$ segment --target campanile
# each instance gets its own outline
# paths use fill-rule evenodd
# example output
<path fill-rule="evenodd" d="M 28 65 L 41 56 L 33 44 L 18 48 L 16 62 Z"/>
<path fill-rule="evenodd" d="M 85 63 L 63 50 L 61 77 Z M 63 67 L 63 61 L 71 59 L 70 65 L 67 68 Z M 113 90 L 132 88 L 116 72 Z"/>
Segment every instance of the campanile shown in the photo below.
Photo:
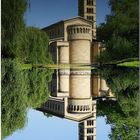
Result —
<path fill-rule="evenodd" d="M 92 38 L 95 39 L 96 39 L 96 0 L 78 0 L 78 16 L 84 17 L 84 18 L 93 22 L 92 29 Z"/>

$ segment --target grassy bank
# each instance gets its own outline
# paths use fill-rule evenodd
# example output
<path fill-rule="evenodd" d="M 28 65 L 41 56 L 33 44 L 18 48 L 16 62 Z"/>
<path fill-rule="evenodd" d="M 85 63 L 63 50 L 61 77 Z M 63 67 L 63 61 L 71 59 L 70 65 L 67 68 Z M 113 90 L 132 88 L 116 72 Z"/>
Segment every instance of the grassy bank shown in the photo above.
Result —
<path fill-rule="evenodd" d="M 130 62 L 125 62 L 117 64 L 117 66 L 121 66 L 132 67 L 139 67 L 139 61 L 134 61 Z"/>
<path fill-rule="evenodd" d="M 117 61 L 112 61 L 107 63 L 103 63 L 103 65 L 115 65 L 119 66 L 132 67 L 139 67 L 139 58 L 126 58 L 128 59 L 124 59 Z"/>
<path fill-rule="evenodd" d="M 83 70 L 95 69 L 95 67 L 87 66 L 88 65 L 76 64 L 49 64 L 45 65 L 39 64 L 35 65 L 31 64 L 23 64 L 22 67 L 22 69 L 27 69 L 38 68 L 42 68 L 57 69 L 85 69 Z"/>
<path fill-rule="evenodd" d="M 130 67 L 139 67 L 139 58 L 127 58 L 129 59 L 124 59 L 120 61 L 117 62 L 117 66 L 121 66 Z"/>

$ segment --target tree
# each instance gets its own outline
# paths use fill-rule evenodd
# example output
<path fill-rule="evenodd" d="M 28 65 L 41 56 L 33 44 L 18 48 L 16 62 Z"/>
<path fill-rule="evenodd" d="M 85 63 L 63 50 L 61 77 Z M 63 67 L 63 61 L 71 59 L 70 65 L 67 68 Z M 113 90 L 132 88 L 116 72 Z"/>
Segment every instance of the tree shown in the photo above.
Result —
<path fill-rule="evenodd" d="M 49 41 L 48 36 L 46 33 L 46 32 L 41 31 L 37 28 L 31 27 L 23 30 L 17 34 L 15 42 L 15 50 L 14 54 L 17 59 L 22 63 L 41 64 L 51 64 L 52 62 L 51 56 L 49 52 L 48 51 L 48 45 Z"/>
<path fill-rule="evenodd" d="M 26 27 L 24 20 L 24 14 L 27 8 L 28 8 L 29 2 L 28 0 L 12 0 L 14 1 L 8 0 L 2 0 L 2 58 L 18 59 L 21 63 L 43 64 L 53 63 L 52 62 L 51 57 L 48 51 L 48 41 L 49 43 L 48 37 L 46 33 L 37 28 L 31 27 L 30 28 Z"/>
<path fill-rule="evenodd" d="M 3 64 L 2 71 L 2 82 L 1 80 L 2 86 L 2 91 L 1 95 L 2 99 L 1 98 L 2 103 L 2 107 L 1 111 L 2 115 L 2 137 L 4 138 L 9 135 L 13 133 L 15 130 L 23 128 L 27 120 L 26 115 L 27 117 L 27 109 L 29 108 L 33 108 L 40 107 L 43 103 L 47 101 L 49 94 L 48 84 L 51 80 L 52 70 L 44 69 L 23 70 L 22 70 L 19 62 L 14 60 L 8 60 L 10 59 L 6 60 L 2 60 L 2 66 Z"/>
<path fill-rule="evenodd" d="M 25 25 L 23 17 L 25 12 L 27 8 L 28 2 L 27 0 L 2 0 L 1 5 L 1 21 L 2 39 L 2 58 L 13 58 L 14 56 L 13 54 L 15 49 L 14 48 L 14 40 L 17 34 L 21 29 L 25 28 Z"/>
<path fill-rule="evenodd" d="M 2 73 L 1 75 L 2 91 L 1 95 L 2 99 L 2 139 L 9 135 L 13 133 L 15 130 L 23 128 L 26 122 L 27 108 L 34 107 L 38 107 L 44 102 L 46 102 L 49 94 L 48 87 L 48 82 L 51 80 L 52 70 L 45 69 L 41 69 L 23 70 L 22 68 L 24 63 L 37 64 L 48 64 L 52 63 L 51 57 L 48 51 L 48 38 L 47 34 L 43 32 L 36 28 L 27 28 L 24 21 L 24 13 L 28 7 L 30 1 L 26 0 L 2 0 L 2 58 Z"/>
<path fill-rule="evenodd" d="M 136 140 L 138 136 L 138 113 L 139 109 L 138 92 L 139 88 L 138 83 L 138 69 L 122 68 L 113 67 L 111 68 L 107 68 L 101 69 L 100 72 L 101 76 L 107 81 L 107 85 L 111 88 L 112 94 L 113 92 L 117 99 L 117 101 L 99 101 L 97 105 L 97 113 L 100 117 L 100 115 L 108 117 L 107 118 L 107 123 L 112 125 L 112 130 L 110 135 L 109 136 L 111 140 L 122 138 L 124 140 L 132 139 Z"/>
<path fill-rule="evenodd" d="M 106 50 L 101 55 L 101 59 L 105 58 L 108 54 L 108 61 L 114 60 L 118 60 L 130 57 L 138 57 L 138 49 L 139 49 L 138 45 L 139 39 L 139 35 L 138 30 L 139 32 L 138 9 L 138 0 L 110 0 L 109 3 L 109 4 L 111 8 L 111 14 L 107 16 L 106 17 L 106 23 L 102 23 L 97 29 L 97 36 L 98 40 L 104 40 L 106 44 Z M 117 55 L 116 53 L 117 50 Z M 113 51 L 112 49 L 113 47 Z"/>

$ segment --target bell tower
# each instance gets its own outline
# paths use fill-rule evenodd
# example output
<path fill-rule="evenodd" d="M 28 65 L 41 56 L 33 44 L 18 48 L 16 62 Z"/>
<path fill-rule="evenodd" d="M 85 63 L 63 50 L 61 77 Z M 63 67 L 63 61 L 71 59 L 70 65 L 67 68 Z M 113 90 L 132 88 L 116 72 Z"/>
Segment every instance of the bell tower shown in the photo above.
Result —
<path fill-rule="evenodd" d="M 92 29 L 92 38 L 95 39 L 96 39 L 96 0 L 78 0 L 78 16 L 84 17 L 84 18 L 89 20 L 93 22 Z"/>

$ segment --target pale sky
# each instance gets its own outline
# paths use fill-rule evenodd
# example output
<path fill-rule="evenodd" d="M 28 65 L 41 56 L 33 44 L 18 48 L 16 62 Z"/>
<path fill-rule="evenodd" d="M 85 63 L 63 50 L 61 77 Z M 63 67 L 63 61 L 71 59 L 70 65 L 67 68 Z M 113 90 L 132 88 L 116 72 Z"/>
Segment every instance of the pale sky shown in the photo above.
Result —
<path fill-rule="evenodd" d="M 73 121 L 56 117 L 55 116 L 48 118 L 41 112 L 31 109 L 28 112 L 28 120 L 25 128 L 24 128 L 13 133 L 14 134 L 10 136 L 5 139 L 6 140 L 78 140 L 78 123 Z M 95 140 L 109 140 L 108 135 L 110 131 L 110 125 L 106 125 L 104 117 L 99 117 L 98 119 L 97 117 L 96 124 L 97 128 L 96 129 L 96 135 L 97 139 Z"/>
<path fill-rule="evenodd" d="M 35 26 L 41 28 L 45 27 L 49 25 L 59 21 L 65 19 L 73 17 L 78 16 L 78 0 L 30 0 L 31 4 L 31 5 L 25 16 L 26 22 L 28 26 Z M 106 15 L 110 13 L 110 9 L 108 5 L 108 0 L 96 0 L 96 15 L 97 19 L 96 20 L 98 25 L 103 22 L 104 22 L 105 18 Z"/>

